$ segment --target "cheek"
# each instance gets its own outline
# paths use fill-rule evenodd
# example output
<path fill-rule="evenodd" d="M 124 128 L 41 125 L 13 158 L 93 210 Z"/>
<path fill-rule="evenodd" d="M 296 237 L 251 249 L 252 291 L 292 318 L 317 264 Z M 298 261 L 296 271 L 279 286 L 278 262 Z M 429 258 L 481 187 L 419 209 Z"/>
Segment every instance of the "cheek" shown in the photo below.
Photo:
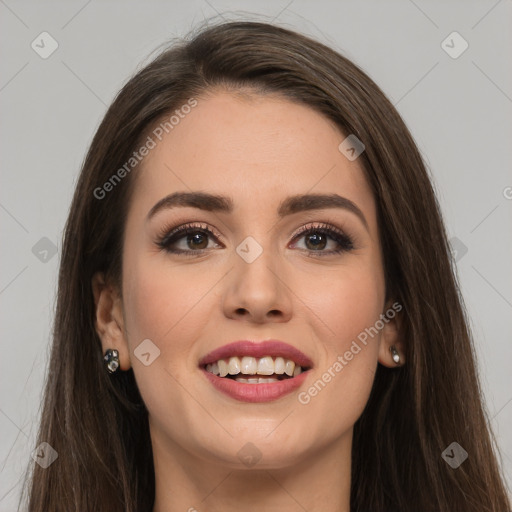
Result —
<path fill-rule="evenodd" d="M 169 368 L 176 367 L 176 356 L 182 356 L 190 351 L 189 340 L 200 326 L 196 316 L 201 313 L 200 298 L 206 294 L 211 284 L 202 279 L 190 280 L 184 271 L 174 268 L 158 255 L 152 254 L 135 261 L 126 267 L 128 290 L 125 301 L 128 319 L 128 340 L 132 352 L 143 339 L 149 338 L 160 348 L 162 360 L 169 362 Z"/>
<path fill-rule="evenodd" d="M 308 279 L 303 283 L 300 294 L 307 299 L 307 304 L 315 313 L 319 320 L 316 331 L 323 334 L 319 337 L 325 351 L 331 355 L 345 352 L 350 348 L 351 342 L 363 333 L 363 339 L 365 330 L 374 325 L 383 311 L 384 295 L 384 282 L 376 266 L 368 265 L 349 266 L 341 271 L 327 275 L 319 275 Z M 311 287 L 312 282 L 316 283 L 316 287 Z"/>
<path fill-rule="evenodd" d="M 324 281 L 324 287 L 313 300 L 315 311 L 321 320 L 314 330 L 324 332 L 322 343 L 323 352 L 320 365 L 303 396 L 298 396 L 299 401 L 311 415 L 328 419 L 333 433 L 348 429 L 355 423 L 365 407 L 372 387 L 377 365 L 380 335 L 380 330 L 373 329 L 381 316 L 384 299 L 384 283 L 377 266 L 369 265 L 357 268 L 353 267 L 337 274 L 335 278 Z"/>
<path fill-rule="evenodd" d="M 198 331 L 202 323 L 197 321 L 197 315 L 202 315 L 200 299 L 208 289 L 208 283 L 195 282 L 191 283 L 185 274 L 172 267 L 159 257 L 152 254 L 148 256 L 140 254 L 138 259 L 134 258 L 125 265 L 126 279 L 125 307 L 127 340 L 129 347 L 131 364 L 141 396 L 153 419 L 157 423 L 168 420 L 170 404 L 178 417 L 182 418 L 183 422 L 170 422 L 164 429 L 178 435 L 183 428 L 179 426 L 184 423 L 190 407 L 190 398 L 183 390 L 182 384 L 188 386 L 192 368 L 190 353 L 192 340 L 199 337 Z M 148 338 L 152 344 L 146 345 L 145 353 L 150 352 L 150 362 L 147 366 L 138 356 L 141 352 L 138 348 Z"/>
<path fill-rule="evenodd" d="M 128 284 L 125 296 L 125 305 L 127 314 L 128 336 L 132 352 L 142 339 L 149 338 L 160 345 L 163 336 L 175 324 L 175 317 L 183 303 L 183 297 L 178 296 L 176 284 L 162 272 L 158 265 L 150 265 L 139 264 L 130 266 L 127 265 L 126 272 Z"/>

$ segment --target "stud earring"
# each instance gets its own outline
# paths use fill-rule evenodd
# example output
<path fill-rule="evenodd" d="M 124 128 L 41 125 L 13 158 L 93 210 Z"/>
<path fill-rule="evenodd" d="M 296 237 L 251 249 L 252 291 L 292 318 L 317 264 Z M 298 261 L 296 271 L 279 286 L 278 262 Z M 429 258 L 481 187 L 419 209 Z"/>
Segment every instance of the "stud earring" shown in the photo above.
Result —
<path fill-rule="evenodd" d="M 119 365 L 119 353 L 117 350 L 113 349 L 109 349 L 105 351 L 104 359 L 107 370 L 111 373 L 113 373 L 118 369 Z"/>
<path fill-rule="evenodd" d="M 390 349 L 390 353 L 391 351 L 393 361 L 398 365 L 399 363 L 400 365 L 400 356 L 395 346 L 391 346 Z"/>

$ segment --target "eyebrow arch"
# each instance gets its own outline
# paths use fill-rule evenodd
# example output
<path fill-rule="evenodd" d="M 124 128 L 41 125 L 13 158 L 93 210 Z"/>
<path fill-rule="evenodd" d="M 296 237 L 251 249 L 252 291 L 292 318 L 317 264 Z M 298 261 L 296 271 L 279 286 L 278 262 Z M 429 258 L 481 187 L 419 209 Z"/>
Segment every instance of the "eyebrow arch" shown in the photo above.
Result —
<path fill-rule="evenodd" d="M 369 231 L 368 223 L 364 215 L 357 205 L 349 199 L 336 194 L 307 194 L 303 195 L 296 195 L 288 197 L 279 204 L 278 211 L 278 215 L 280 218 L 303 211 L 332 208 L 339 208 L 347 210 L 355 214 Z M 201 192 L 176 192 L 162 198 L 152 207 L 146 218 L 147 222 L 160 210 L 178 207 L 191 207 L 207 211 L 211 211 L 232 214 L 234 207 L 233 201 L 229 196 L 217 195 Z"/>

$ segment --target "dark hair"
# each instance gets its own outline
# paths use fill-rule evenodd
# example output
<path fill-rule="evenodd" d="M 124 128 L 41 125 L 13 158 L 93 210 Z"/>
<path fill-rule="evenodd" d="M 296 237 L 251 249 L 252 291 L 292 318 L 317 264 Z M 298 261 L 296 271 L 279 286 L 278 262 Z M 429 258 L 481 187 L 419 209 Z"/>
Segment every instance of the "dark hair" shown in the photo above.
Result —
<path fill-rule="evenodd" d="M 255 22 L 228 22 L 207 27 L 166 49 L 128 81 L 112 103 L 94 137 L 80 173 L 64 232 L 52 348 L 37 442 L 48 442 L 60 455 L 46 470 L 33 463 L 29 495 L 29 512 L 67 511 L 150 512 L 153 506 L 155 480 L 147 413 L 131 370 L 109 374 L 105 371 L 100 340 L 95 329 L 95 308 L 91 285 L 92 274 L 102 270 L 121 289 L 124 225 L 138 170 L 134 169 L 101 200 L 95 194 L 131 156 L 158 121 L 188 101 L 216 89 L 279 94 L 293 101 L 309 106 L 333 121 L 345 135 L 355 134 L 366 146 L 359 159 L 376 200 L 379 231 L 383 249 L 387 297 L 392 297 L 404 305 L 401 338 L 405 340 L 407 364 L 396 371 L 379 365 L 370 398 L 354 429 L 352 457 L 351 510 L 355 512 L 503 512 L 510 509 L 476 373 L 474 349 L 441 214 L 427 170 L 412 137 L 402 119 L 377 85 L 355 64 L 332 49 L 305 36 L 271 24 Z M 469 458 L 455 471 L 442 459 L 441 452 L 455 440 L 469 453 Z"/>

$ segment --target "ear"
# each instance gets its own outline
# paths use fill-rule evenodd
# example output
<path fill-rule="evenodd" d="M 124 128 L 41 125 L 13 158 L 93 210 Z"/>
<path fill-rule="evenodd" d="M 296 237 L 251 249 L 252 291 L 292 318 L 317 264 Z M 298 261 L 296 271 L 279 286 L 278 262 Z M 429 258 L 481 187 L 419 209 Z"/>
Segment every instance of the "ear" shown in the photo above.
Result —
<path fill-rule="evenodd" d="M 104 355 L 107 349 L 114 349 L 118 350 L 120 363 L 119 368 L 127 371 L 130 367 L 129 347 L 127 342 L 123 318 L 123 307 L 121 298 L 116 287 L 106 282 L 103 272 L 96 272 L 92 279 L 92 289 L 94 297 L 95 307 L 95 327 L 102 344 L 102 352 Z"/>
<path fill-rule="evenodd" d="M 385 316 L 384 325 L 381 333 L 378 362 L 387 367 L 394 368 L 405 365 L 405 344 L 402 338 L 402 332 L 401 328 L 402 322 L 402 307 L 400 303 L 395 301 L 389 300 L 383 314 Z M 394 361 L 392 356 L 391 347 L 393 347 L 397 350 L 400 359 L 398 363 Z"/>

